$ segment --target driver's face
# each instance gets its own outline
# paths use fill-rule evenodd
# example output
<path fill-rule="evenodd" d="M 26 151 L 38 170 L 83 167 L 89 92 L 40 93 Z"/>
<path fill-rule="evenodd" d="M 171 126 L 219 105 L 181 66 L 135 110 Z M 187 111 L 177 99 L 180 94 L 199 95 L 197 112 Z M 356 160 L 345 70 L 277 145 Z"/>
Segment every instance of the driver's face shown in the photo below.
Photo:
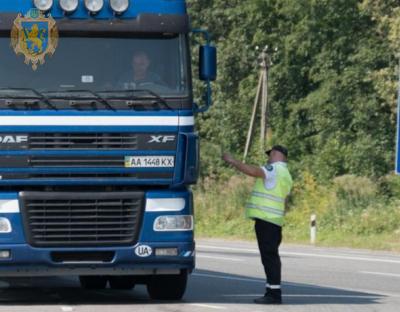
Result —
<path fill-rule="evenodd" d="M 135 73 L 140 74 L 146 74 L 149 66 L 150 64 L 150 62 L 147 56 L 147 55 L 144 54 L 134 55 L 132 62 L 133 68 Z"/>

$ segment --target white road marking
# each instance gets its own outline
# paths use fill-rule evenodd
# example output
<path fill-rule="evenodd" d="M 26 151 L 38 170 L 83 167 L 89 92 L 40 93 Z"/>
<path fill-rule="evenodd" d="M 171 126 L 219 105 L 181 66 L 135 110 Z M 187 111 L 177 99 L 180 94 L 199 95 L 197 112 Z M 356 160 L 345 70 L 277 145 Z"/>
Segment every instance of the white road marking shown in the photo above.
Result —
<path fill-rule="evenodd" d="M 242 259 L 234 258 L 224 257 L 220 257 L 210 256 L 204 255 L 197 253 L 196 258 L 203 258 L 210 259 L 221 260 L 228 261 L 239 262 L 243 262 L 246 260 Z"/>
<path fill-rule="evenodd" d="M 228 307 L 220 306 L 211 305 L 203 304 L 189 304 L 192 306 L 207 308 L 212 309 L 222 310 L 226 310 L 227 308 Z"/>
<path fill-rule="evenodd" d="M 283 297 L 306 297 L 325 298 L 357 298 L 364 299 L 362 298 L 369 299 L 377 299 L 381 298 L 381 296 L 375 295 L 329 295 L 309 294 L 290 294 L 288 295 L 283 295 Z"/>
<path fill-rule="evenodd" d="M 265 281 L 263 280 L 254 279 L 250 278 L 243 278 L 233 277 L 221 275 L 208 274 L 200 273 L 194 273 L 191 275 L 196 276 L 203 277 L 207 277 L 219 279 L 232 280 L 250 282 L 252 282 L 265 284 Z"/>
<path fill-rule="evenodd" d="M 347 298 L 366 299 L 379 299 L 382 297 L 378 295 L 332 295 L 306 294 L 284 294 L 281 296 L 286 297 L 301 297 L 328 298 Z M 249 294 L 229 295 L 222 295 L 222 297 L 254 297 L 254 298 L 264 295 L 260 293 L 261 294 Z"/>
<path fill-rule="evenodd" d="M 321 284 L 317 285 L 311 287 L 318 288 L 331 288 L 338 291 L 347 291 L 352 292 L 367 293 L 371 295 L 377 295 L 381 296 L 388 297 L 400 298 L 400 294 L 399 293 L 395 293 L 383 292 L 369 289 L 365 289 L 353 288 L 336 286 Z M 310 287 L 312 286 L 308 286 L 306 287 Z"/>
<path fill-rule="evenodd" d="M 62 306 L 61 309 L 63 312 L 71 312 L 75 309 L 72 307 L 66 306 Z"/>
<path fill-rule="evenodd" d="M 196 245 L 197 249 L 201 248 L 208 249 L 220 250 L 223 251 L 223 250 L 228 251 L 235 251 L 251 253 L 259 253 L 259 250 L 255 249 L 240 248 L 228 247 L 217 246 L 205 245 Z"/>
<path fill-rule="evenodd" d="M 307 253 L 291 252 L 282 251 L 279 255 L 285 256 L 283 255 L 292 256 L 299 256 L 319 258 L 326 258 L 344 260 L 350 260 L 370 262 L 378 262 L 389 263 L 400 264 L 400 260 L 386 259 L 380 258 L 376 258 L 349 256 L 330 255 L 330 254 Z M 200 248 L 217 250 L 226 251 L 232 251 L 252 253 L 259 253 L 259 251 L 255 249 L 238 248 L 214 246 L 206 245 L 199 245 L 196 247 Z"/>
<path fill-rule="evenodd" d="M 358 272 L 364 274 L 376 275 L 387 276 L 391 277 L 395 277 L 400 278 L 400 274 L 385 273 L 381 272 L 375 272 L 363 271 Z"/>

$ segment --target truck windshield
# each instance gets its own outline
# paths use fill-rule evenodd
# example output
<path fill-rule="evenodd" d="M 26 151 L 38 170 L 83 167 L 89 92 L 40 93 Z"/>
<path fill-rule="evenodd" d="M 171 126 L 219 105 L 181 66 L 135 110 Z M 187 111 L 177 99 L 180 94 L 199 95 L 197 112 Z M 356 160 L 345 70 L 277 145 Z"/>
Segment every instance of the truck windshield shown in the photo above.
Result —
<path fill-rule="evenodd" d="M 149 38 L 137 37 L 122 38 L 98 37 L 60 37 L 58 46 L 53 56 L 46 56 L 44 64 L 38 66 L 37 70 L 33 71 L 31 65 L 24 64 L 24 55 L 16 55 L 10 46 L 10 37 L 0 37 L 0 88 L 30 88 L 42 93 L 47 92 L 61 92 L 77 90 L 86 90 L 97 92 L 145 89 L 163 97 L 186 97 L 189 93 L 189 69 L 188 65 L 186 39 L 182 34 L 174 36 L 158 36 Z"/>

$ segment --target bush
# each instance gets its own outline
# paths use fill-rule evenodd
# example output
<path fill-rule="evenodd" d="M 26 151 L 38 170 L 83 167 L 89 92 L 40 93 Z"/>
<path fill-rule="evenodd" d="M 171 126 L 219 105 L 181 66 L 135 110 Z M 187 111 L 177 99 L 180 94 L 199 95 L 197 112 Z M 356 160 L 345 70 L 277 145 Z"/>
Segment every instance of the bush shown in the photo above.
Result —
<path fill-rule="evenodd" d="M 240 175 L 242 176 L 232 176 L 228 181 L 219 183 L 214 180 L 208 179 L 204 179 L 201 184 L 196 188 L 194 193 L 195 203 L 195 210 L 197 233 L 202 236 L 213 237 L 213 236 L 224 237 L 228 236 L 238 238 L 249 238 L 253 237 L 253 228 L 250 220 L 245 219 L 244 214 L 244 208 L 253 184 L 253 179 Z"/>
<path fill-rule="evenodd" d="M 393 174 L 388 174 L 390 175 L 383 176 L 380 181 L 380 189 L 381 193 L 389 197 L 398 198 L 400 198 L 400 176 Z"/>
<path fill-rule="evenodd" d="M 318 243 L 328 245 L 341 245 L 355 247 L 364 247 L 394 249 L 400 249 L 400 200 L 389 197 L 381 192 L 383 181 L 375 182 L 368 178 L 349 175 L 342 176 L 335 179 L 332 184 L 322 185 L 316 182 L 315 177 L 306 171 L 295 183 L 290 199 L 290 203 L 284 228 L 284 240 L 291 242 L 308 242 L 310 217 L 314 212 L 317 216 L 318 236 Z M 195 189 L 196 217 L 197 235 L 211 237 L 225 237 L 247 239 L 254 239 L 253 221 L 244 218 L 244 209 L 246 201 L 250 194 L 254 179 L 241 175 L 232 177 L 224 182 L 206 179 Z M 389 177 L 385 185 L 397 184 L 397 179 Z"/>
<path fill-rule="evenodd" d="M 317 183 L 314 176 L 307 172 L 305 172 L 299 180 L 295 182 L 293 190 L 290 199 L 289 211 L 286 216 L 285 228 L 284 229 L 286 238 L 290 240 L 307 240 L 309 235 L 309 228 L 310 218 L 312 214 L 317 214 L 318 219 L 327 214 L 327 212 L 334 203 L 336 199 L 333 193 L 328 188 Z"/>
<path fill-rule="evenodd" d="M 334 179 L 333 181 L 336 194 L 339 199 L 353 208 L 355 207 L 364 206 L 376 197 L 377 193 L 378 187 L 373 181 L 366 177 L 360 177 L 353 175 L 344 175 Z"/>

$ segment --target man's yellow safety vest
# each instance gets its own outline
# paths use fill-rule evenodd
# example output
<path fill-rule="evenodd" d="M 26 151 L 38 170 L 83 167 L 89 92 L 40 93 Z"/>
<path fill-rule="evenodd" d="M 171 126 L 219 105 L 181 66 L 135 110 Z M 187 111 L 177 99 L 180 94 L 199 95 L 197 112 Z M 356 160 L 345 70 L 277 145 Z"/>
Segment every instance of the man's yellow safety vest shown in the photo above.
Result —
<path fill-rule="evenodd" d="M 270 177 L 266 177 L 267 189 L 262 178 L 257 178 L 250 198 L 246 205 L 246 217 L 253 219 L 260 219 L 277 225 L 282 226 L 284 222 L 285 206 L 285 199 L 289 194 L 293 185 L 292 178 L 287 168 L 286 163 L 280 162 L 267 165 L 266 170 L 270 173 Z"/>

